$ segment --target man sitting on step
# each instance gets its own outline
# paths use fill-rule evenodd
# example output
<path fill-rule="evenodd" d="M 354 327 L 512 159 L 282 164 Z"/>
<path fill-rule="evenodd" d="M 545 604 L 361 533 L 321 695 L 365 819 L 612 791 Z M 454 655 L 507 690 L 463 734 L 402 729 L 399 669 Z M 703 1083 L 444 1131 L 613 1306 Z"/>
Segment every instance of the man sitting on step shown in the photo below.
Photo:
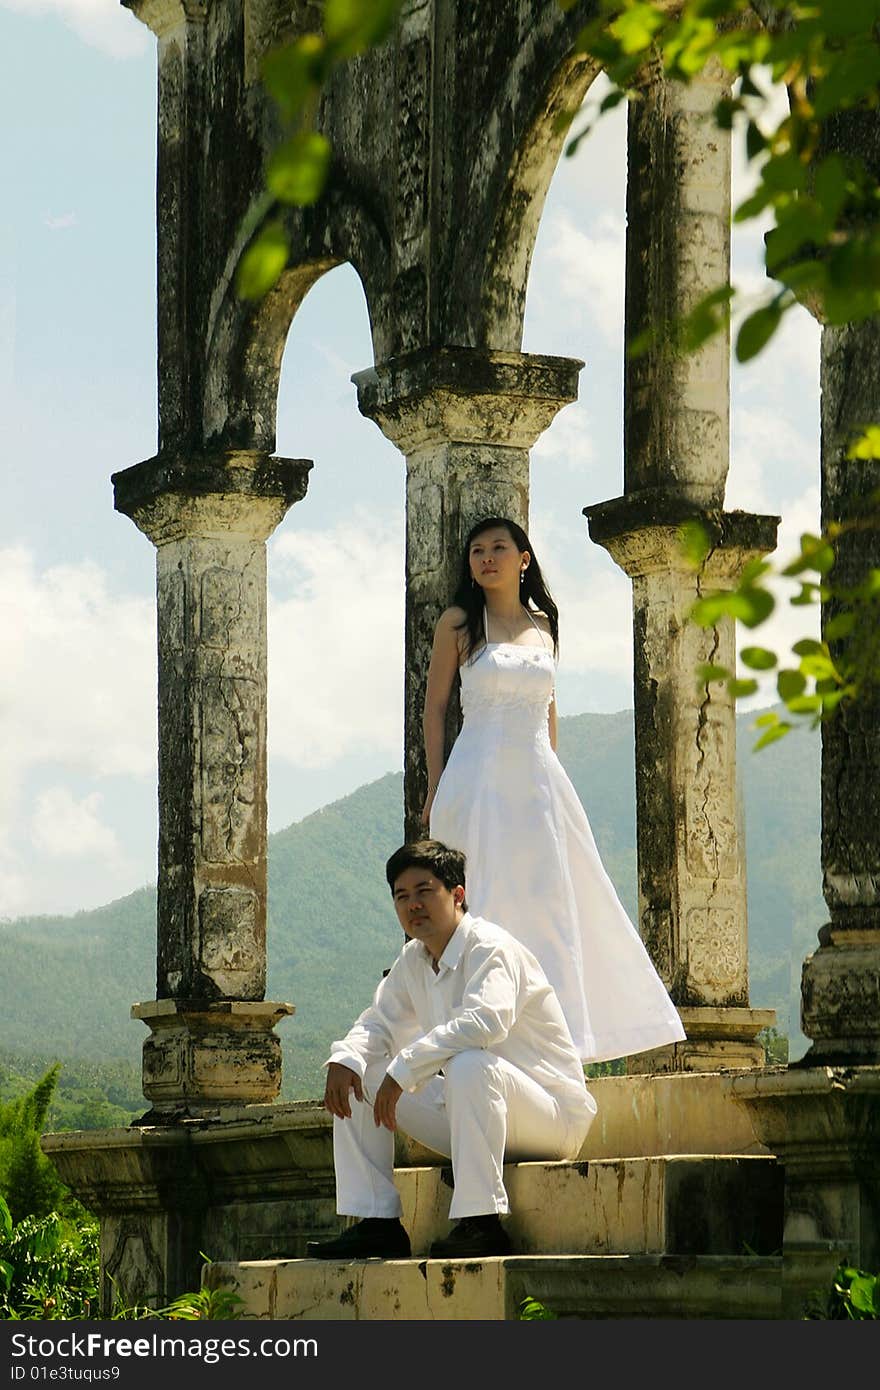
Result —
<path fill-rule="evenodd" d="M 343 1039 L 332 1044 L 323 1105 L 334 1115 L 334 1154 L 338 1213 L 361 1218 L 335 1238 L 307 1243 L 307 1257 L 327 1259 L 404 1258 L 410 1256 L 410 1239 L 400 1221 L 401 1202 L 393 1181 L 394 1131 L 398 1127 L 438 1153 L 451 1155 L 454 1185 L 449 1217 L 458 1223 L 429 1249 L 431 1257 L 451 1259 L 507 1254 L 511 1244 L 499 1218 L 509 1210 L 502 1169 L 503 1161 L 572 1159 L 577 1156 L 597 1109 L 555 993 L 534 956 L 501 927 L 470 915 L 466 909 L 464 855 L 432 839 L 404 845 L 387 861 L 386 874 L 399 919 L 409 938 L 366 1009 Z"/>

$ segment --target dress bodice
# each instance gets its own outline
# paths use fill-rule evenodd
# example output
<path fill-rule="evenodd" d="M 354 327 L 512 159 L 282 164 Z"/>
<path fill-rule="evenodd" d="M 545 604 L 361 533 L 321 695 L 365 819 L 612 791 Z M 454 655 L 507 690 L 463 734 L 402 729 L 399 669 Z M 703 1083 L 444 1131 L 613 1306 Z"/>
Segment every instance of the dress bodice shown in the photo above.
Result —
<path fill-rule="evenodd" d="M 460 668 L 462 714 L 466 724 L 496 716 L 518 715 L 528 719 L 537 727 L 545 723 L 555 683 L 555 658 L 547 647 L 511 643 L 497 642 L 485 644 L 472 661 L 466 662 Z"/>

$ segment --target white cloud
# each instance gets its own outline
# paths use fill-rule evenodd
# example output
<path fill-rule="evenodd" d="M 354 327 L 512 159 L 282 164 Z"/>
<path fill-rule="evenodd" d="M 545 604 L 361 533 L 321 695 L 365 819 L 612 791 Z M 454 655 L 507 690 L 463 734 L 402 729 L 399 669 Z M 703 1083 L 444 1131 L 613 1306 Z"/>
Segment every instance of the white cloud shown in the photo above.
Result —
<path fill-rule="evenodd" d="M 36 847 L 53 857 L 77 858 L 89 855 L 117 854 L 119 847 L 115 831 L 100 820 L 101 795 L 95 791 L 78 801 L 65 786 L 53 786 L 37 797 L 32 820 L 33 840 Z"/>
<path fill-rule="evenodd" d="M 47 215 L 44 220 L 44 225 L 52 231 L 65 230 L 76 225 L 78 221 L 77 214 L 73 211 L 55 216 Z"/>
<path fill-rule="evenodd" d="M 555 418 L 551 425 L 540 437 L 532 450 L 532 463 L 551 462 L 579 474 L 584 474 L 595 461 L 596 453 L 593 437 L 593 427 L 589 408 L 583 402 L 575 402 L 564 408 Z"/>
<path fill-rule="evenodd" d="M 630 579 L 614 565 L 605 552 L 584 543 L 572 557 L 570 527 L 545 514 L 530 522 L 530 533 L 546 579 L 559 609 L 560 621 L 560 675 L 567 678 L 600 673 L 629 680 L 632 672 L 632 587 Z"/>
<path fill-rule="evenodd" d="M 39 569 L 25 547 L 0 549 L 0 630 L 3 634 L 4 658 L 0 671 L 0 911 L 5 916 L 34 911 L 57 911 L 105 901 L 145 880 L 149 872 L 119 851 L 116 832 L 100 820 L 101 795 L 94 783 L 121 788 L 155 777 L 156 733 L 155 620 L 153 601 L 113 591 L 108 573 L 91 561 Z M 67 783 L 72 778 L 87 785 L 75 795 Z M 49 772 L 49 788 L 33 789 Z M 64 874 L 58 873 L 57 858 L 66 859 Z"/>
<path fill-rule="evenodd" d="M 555 312 L 580 318 L 589 323 L 607 344 L 619 347 L 622 337 L 625 251 L 625 233 L 623 218 L 607 210 L 586 224 L 588 231 L 578 226 L 567 211 L 561 209 L 553 217 L 549 229 L 549 243 L 543 247 L 542 297 L 546 299 L 548 281 L 553 280 Z"/>
<path fill-rule="evenodd" d="M 91 561 L 54 566 L 40 572 L 26 548 L 0 549 L 0 628 L 4 635 L 5 657 L 0 674 L 0 755 L 6 768 L 21 773 L 36 764 L 60 763 L 96 776 L 124 774 L 146 776 L 154 766 L 156 738 L 155 614 L 151 600 L 113 592 L 108 573 Z"/>
<path fill-rule="evenodd" d="M 116 0 L 0 0 L 0 9 L 25 13 L 32 17 L 52 15 L 58 17 L 86 43 L 118 60 L 141 55 L 152 41 L 147 28 Z"/>
<path fill-rule="evenodd" d="M 386 751 L 397 766 L 401 755 L 402 723 L 404 544 L 402 524 L 393 527 L 375 515 L 363 513 L 324 531 L 283 531 L 270 546 L 269 654 L 269 742 L 272 756 L 304 767 L 320 767 L 365 750 Z"/>

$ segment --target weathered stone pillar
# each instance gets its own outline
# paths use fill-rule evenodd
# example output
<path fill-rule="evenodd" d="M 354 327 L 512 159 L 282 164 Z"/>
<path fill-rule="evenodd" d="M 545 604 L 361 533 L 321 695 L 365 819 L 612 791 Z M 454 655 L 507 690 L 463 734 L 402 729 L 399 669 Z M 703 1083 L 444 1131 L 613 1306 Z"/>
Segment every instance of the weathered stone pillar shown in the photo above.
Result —
<path fill-rule="evenodd" d="M 274 1100 L 280 1087 L 281 1045 L 271 1029 L 292 1007 L 266 1001 L 266 540 L 292 503 L 304 496 L 310 462 L 243 453 L 168 462 L 159 457 L 114 475 L 116 503 L 157 546 L 159 686 L 159 833 L 157 999 L 132 1009 L 152 1030 L 144 1046 L 144 1091 L 157 1112 L 199 1113 L 226 1103 Z"/>
<path fill-rule="evenodd" d="M 354 376 L 360 407 L 406 455 L 407 475 L 405 739 L 405 820 L 407 836 L 420 833 L 419 816 L 427 785 L 422 726 L 425 685 L 435 623 L 454 591 L 464 538 L 473 523 L 486 515 L 507 516 L 524 526 L 528 525 L 529 449 L 563 406 L 577 397 L 577 376 L 583 363 L 573 359 L 455 347 L 421 351 L 387 361 Z M 458 731 L 457 710 L 450 709 L 448 744 Z"/>
<path fill-rule="evenodd" d="M 625 497 L 586 509 L 591 539 L 605 547 L 634 581 L 634 684 L 640 925 L 644 940 L 681 1013 L 688 1041 L 632 1060 L 633 1070 L 703 1070 L 758 1064 L 764 1056 L 756 1034 L 773 1020 L 772 1012 L 749 1009 L 745 865 L 737 805 L 734 704 L 723 685 L 698 687 L 695 672 L 700 662 L 735 666 L 735 625 L 727 620 L 708 632 L 687 622 L 687 613 L 702 590 L 733 586 L 746 562 L 775 548 L 777 518 L 722 512 L 729 454 L 729 334 L 720 333 L 693 356 L 674 351 L 674 324 L 701 296 L 727 281 L 729 275 L 730 139 L 715 127 L 711 113 L 728 80 L 718 67 L 686 87 L 652 71 L 644 84 L 643 101 L 630 104 L 627 211 L 626 340 L 630 343 L 648 330 L 653 336 L 647 352 L 625 359 Z M 712 538 L 712 552 L 697 575 L 682 555 L 678 531 L 686 520 L 700 520 Z"/>
<path fill-rule="evenodd" d="M 822 834 L 823 889 L 830 919 L 819 931 L 819 946 L 803 964 L 801 1025 L 813 1044 L 800 1062 L 737 1082 L 732 1095 L 745 1104 L 758 1136 L 785 1167 L 785 1209 L 783 1277 L 784 1315 L 799 1316 L 805 1297 L 817 1288 L 827 1290 L 840 1260 L 875 1273 L 880 1266 L 880 720 L 880 692 L 867 687 L 856 702 L 842 704 L 822 729 Z M 847 444 L 866 422 L 880 419 L 880 322 L 876 319 L 857 325 L 822 330 L 822 524 L 843 523 L 832 576 L 836 583 L 854 587 L 880 565 L 880 533 L 875 496 L 880 484 L 880 460 L 848 460 Z M 840 610 L 838 601 L 823 604 L 823 627 Z"/>
<path fill-rule="evenodd" d="M 856 702 L 844 703 L 822 727 L 822 781 L 821 818 L 823 889 L 831 920 L 819 932 L 819 947 L 804 963 L 802 977 L 802 1028 L 813 1043 L 803 1064 L 880 1064 L 880 690 L 876 685 L 864 689 Z M 840 522 L 844 528 L 836 544 L 836 561 L 831 577 L 836 585 L 854 588 L 880 567 L 880 526 L 877 499 L 880 494 L 880 460 L 848 460 L 846 447 L 868 421 L 880 421 L 880 320 L 844 327 L 825 326 L 822 336 L 822 526 Z M 824 628 L 841 606 L 837 600 L 823 605 Z M 833 653 L 841 644 L 831 643 Z"/>
<path fill-rule="evenodd" d="M 696 575 L 683 558 L 679 537 L 681 523 L 695 514 L 657 495 L 637 494 L 588 510 L 591 539 L 604 546 L 633 580 L 635 741 L 640 931 L 682 1017 L 688 1041 L 631 1059 L 633 1070 L 716 1070 L 720 1067 L 758 1065 L 764 1056 L 756 1034 L 774 1021 L 773 1011 L 749 1009 L 746 876 L 737 797 L 735 703 L 721 683 L 698 688 L 695 672 L 700 664 L 735 665 L 735 634 L 732 619 L 706 630 L 688 621 L 688 612 L 703 589 L 732 587 L 746 562 L 774 547 L 777 519 L 740 513 L 699 514 L 716 543 L 700 575 Z"/>

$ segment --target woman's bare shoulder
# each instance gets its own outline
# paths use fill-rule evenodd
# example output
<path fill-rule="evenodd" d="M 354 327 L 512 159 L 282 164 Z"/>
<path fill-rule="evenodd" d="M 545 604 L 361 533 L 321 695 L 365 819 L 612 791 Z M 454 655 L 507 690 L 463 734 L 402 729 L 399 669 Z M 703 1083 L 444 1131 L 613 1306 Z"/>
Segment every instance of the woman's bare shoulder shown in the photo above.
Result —
<path fill-rule="evenodd" d="M 437 630 L 441 632 L 452 632 L 460 629 L 467 620 L 467 615 L 464 609 L 457 605 L 453 605 L 444 610 L 437 621 Z"/>

